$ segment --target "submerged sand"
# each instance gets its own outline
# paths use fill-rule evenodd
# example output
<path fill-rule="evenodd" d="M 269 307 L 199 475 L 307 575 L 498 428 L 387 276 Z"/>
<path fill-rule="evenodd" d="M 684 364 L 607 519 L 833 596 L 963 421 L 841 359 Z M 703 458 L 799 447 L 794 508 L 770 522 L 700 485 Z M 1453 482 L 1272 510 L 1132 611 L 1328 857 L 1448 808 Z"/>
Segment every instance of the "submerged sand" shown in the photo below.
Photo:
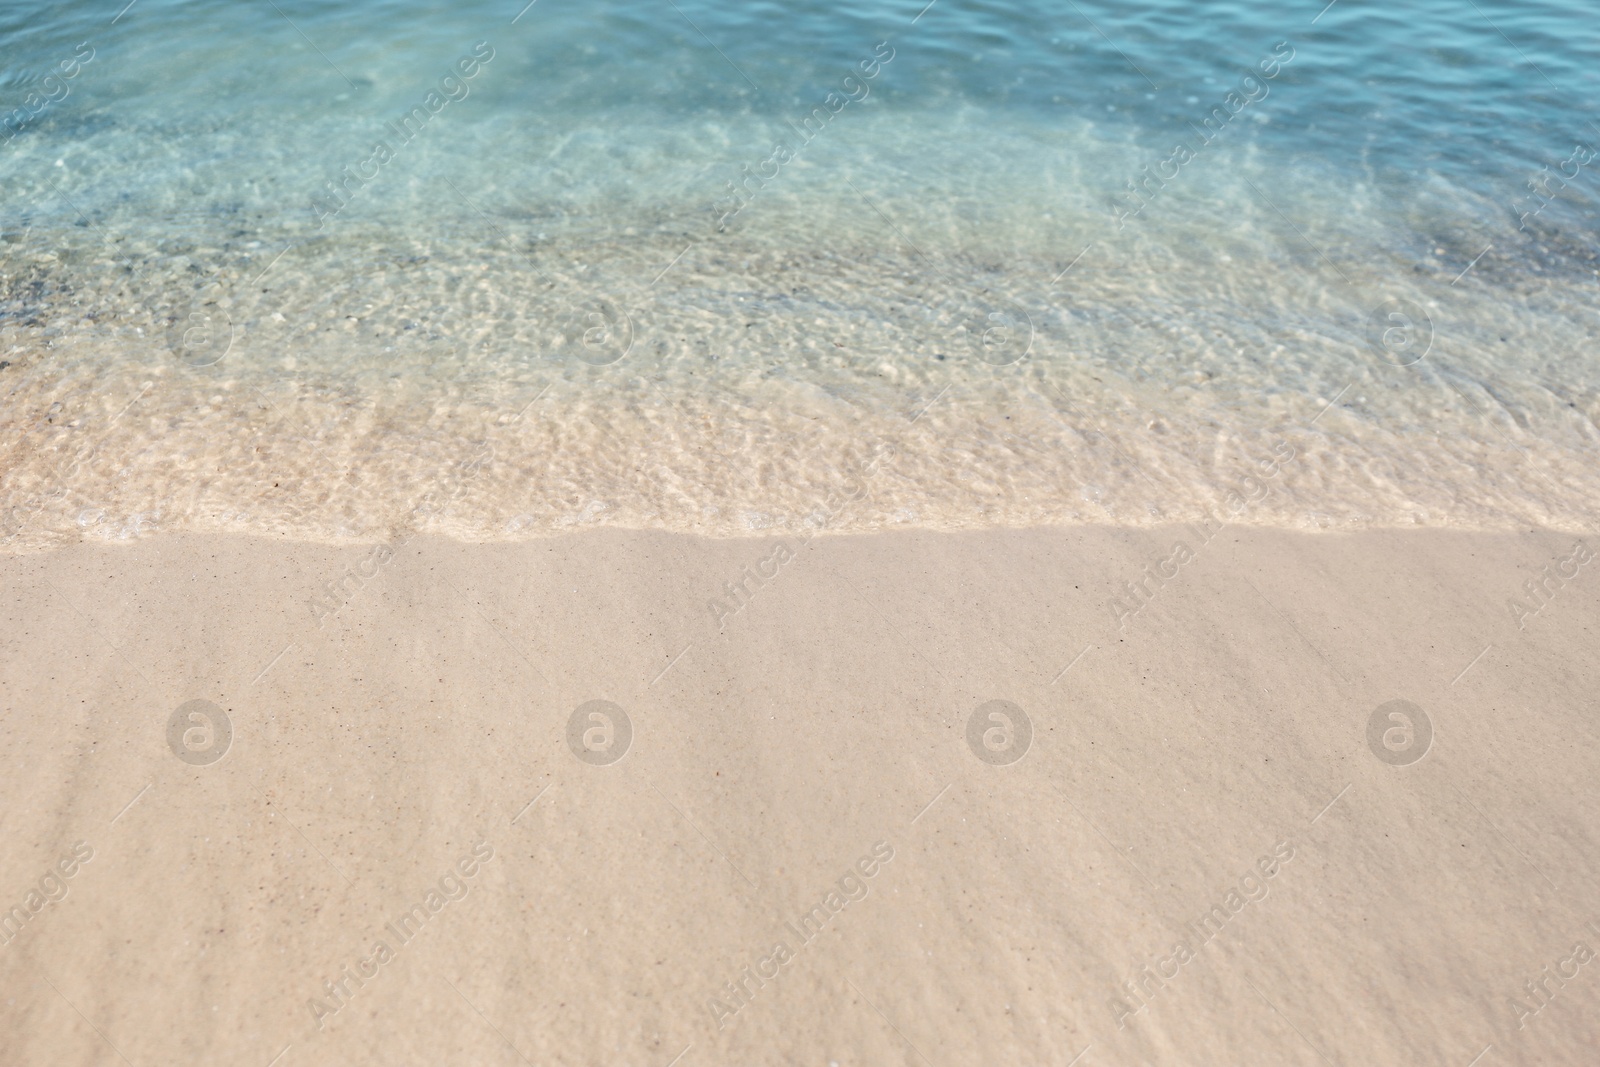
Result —
<path fill-rule="evenodd" d="M 1599 585 L 1583 534 L 1067 528 L 734 539 L 606 530 L 488 546 L 417 537 L 392 546 L 317 545 L 228 535 L 165 535 L 4 558 L 0 834 L 0 1011 L 6 1063 L 475 1064 L 795 1064 L 1588 1063 L 1600 1041 L 1596 805 Z M 215 704 L 228 726 L 182 715 L 190 700 Z"/>

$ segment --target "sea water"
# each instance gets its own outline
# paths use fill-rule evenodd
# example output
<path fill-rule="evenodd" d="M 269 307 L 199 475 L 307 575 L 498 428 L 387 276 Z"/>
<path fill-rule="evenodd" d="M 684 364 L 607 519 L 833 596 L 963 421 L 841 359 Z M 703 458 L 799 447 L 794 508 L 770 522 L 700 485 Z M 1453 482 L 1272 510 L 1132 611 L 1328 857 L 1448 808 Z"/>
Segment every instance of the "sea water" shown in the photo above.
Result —
<path fill-rule="evenodd" d="M 755 531 L 1221 520 L 1323 529 L 1399 525 L 1593 528 L 1600 499 L 1597 356 L 1600 37 L 1578 0 L 1418 0 L 1409 4 L 950 0 L 856 4 L 612 0 L 485 3 L 117 2 L 6 5 L 0 21 L 0 542 L 12 550 L 170 530 L 232 531 L 320 540 L 372 540 L 419 532 L 490 541 L 600 524 L 733 535 Z"/>

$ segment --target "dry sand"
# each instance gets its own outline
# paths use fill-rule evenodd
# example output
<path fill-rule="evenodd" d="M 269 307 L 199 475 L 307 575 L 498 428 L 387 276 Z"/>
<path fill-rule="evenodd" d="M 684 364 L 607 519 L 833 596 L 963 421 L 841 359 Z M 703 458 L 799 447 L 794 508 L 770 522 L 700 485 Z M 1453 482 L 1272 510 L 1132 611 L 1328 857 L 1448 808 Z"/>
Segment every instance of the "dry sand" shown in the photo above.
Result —
<path fill-rule="evenodd" d="M 1569 553 L 1573 534 L 1416 531 L 1314 534 L 1227 527 L 1203 544 L 1193 531 L 1076 529 L 826 536 L 775 557 L 777 542 L 602 531 L 498 546 L 415 539 L 385 559 L 366 548 L 175 534 L 5 558 L 0 907 L 20 909 L 0 953 L 0 1061 L 7 1065 L 234 1063 L 248 1067 L 428 1064 L 908 1064 L 1592 1064 L 1600 1039 L 1600 897 L 1596 897 L 1600 562 L 1584 565 L 1521 630 L 1505 602 L 1544 564 Z M 626 755 L 607 766 L 582 762 L 568 744 L 568 718 L 589 700 L 614 701 L 632 725 Z M 1033 726 L 1028 751 L 1011 764 L 981 761 L 966 740 L 973 711 L 996 698 L 1015 702 Z M 1423 759 L 1402 767 L 1368 747 L 1368 718 L 1393 698 L 1414 702 L 1434 731 Z M 1182 540 L 1194 556 L 1120 629 L 1108 602 Z M 212 763 L 203 730 L 169 747 L 168 720 L 191 699 L 225 708 L 232 739 Z M 778 572 L 718 625 L 707 601 L 761 567 Z M 320 622 L 307 602 L 349 567 L 373 573 Z M 809 942 L 790 927 L 819 903 L 826 922 Z M 1191 927 L 1218 906 L 1209 940 Z M 409 937 L 391 927 L 418 904 Z"/>

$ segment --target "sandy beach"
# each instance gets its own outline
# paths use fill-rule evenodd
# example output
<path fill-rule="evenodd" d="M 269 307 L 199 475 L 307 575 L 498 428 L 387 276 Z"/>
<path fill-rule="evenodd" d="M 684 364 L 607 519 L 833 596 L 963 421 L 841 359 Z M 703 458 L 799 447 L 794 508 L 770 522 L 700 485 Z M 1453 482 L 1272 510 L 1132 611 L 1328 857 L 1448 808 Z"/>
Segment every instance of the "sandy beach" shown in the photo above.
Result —
<path fill-rule="evenodd" d="M 1595 639 L 1600 589 L 1572 534 L 1078 528 L 734 540 L 610 530 L 491 546 L 418 538 L 392 551 L 224 536 L 170 535 L 7 558 L 3 666 L 5 935 L 0 970 L 7 1063 L 485 1064 L 1432 1063 L 1583 1063 L 1598 1039 L 1600 913 L 1587 886 L 1596 861 Z"/>
<path fill-rule="evenodd" d="M 1410 0 L 1409 4 L 966 0 L 712 2 L 21 0 L 0 7 L 0 1067 L 1594 1067 L 1600 1047 L 1600 366 L 1600 38 L 1578 0 Z"/>

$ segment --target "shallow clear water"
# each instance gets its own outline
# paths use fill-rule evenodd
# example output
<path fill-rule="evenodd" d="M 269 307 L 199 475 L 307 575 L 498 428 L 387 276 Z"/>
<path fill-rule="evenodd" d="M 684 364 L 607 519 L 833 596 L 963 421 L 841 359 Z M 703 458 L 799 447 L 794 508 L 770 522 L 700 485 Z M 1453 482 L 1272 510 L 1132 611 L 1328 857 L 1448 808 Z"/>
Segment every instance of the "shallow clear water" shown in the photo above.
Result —
<path fill-rule="evenodd" d="M 15 548 L 173 528 L 237 530 L 339 540 L 420 528 L 470 538 L 518 537 L 589 522 L 702 530 L 1190 521 L 1201 516 L 1291 526 L 1401 524 L 1592 527 L 1600 497 L 1594 331 L 1600 276 L 1596 36 L 1584 5 L 1435 0 L 1404 5 L 901 3 L 843 7 L 798 3 L 224 4 L 15 5 L 0 13 L 0 448 L 0 536 Z"/>

